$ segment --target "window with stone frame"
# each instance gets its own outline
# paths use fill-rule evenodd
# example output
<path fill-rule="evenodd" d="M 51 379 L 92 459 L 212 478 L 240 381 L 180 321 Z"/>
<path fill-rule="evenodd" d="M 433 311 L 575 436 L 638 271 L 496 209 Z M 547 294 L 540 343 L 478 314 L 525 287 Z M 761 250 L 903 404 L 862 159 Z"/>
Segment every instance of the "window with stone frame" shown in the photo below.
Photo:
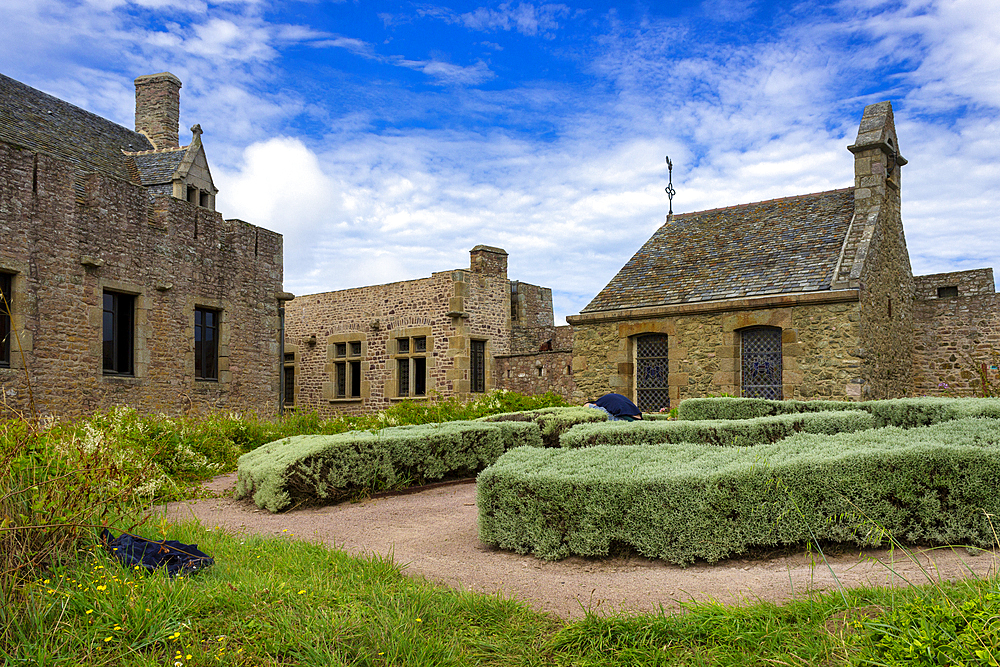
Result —
<path fill-rule="evenodd" d="M 470 340 L 470 392 L 483 393 L 486 389 L 486 341 L 480 340 Z"/>
<path fill-rule="evenodd" d="M 663 408 L 669 407 L 668 362 L 668 336 L 664 334 L 647 334 L 635 338 L 635 370 L 636 404 L 642 412 L 657 412 Z"/>
<path fill-rule="evenodd" d="M 283 371 L 284 375 L 283 380 L 284 384 L 283 388 L 284 392 L 284 405 L 287 407 L 293 406 L 295 401 L 295 352 L 285 352 L 284 356 Z"/>
<path fill-rule="evenodd" d="M 362 341 L 346 341 L 335 343 L 334 349 L 336 358 L 345 360 L 335 362 L 334 366 L 335 372 L 335 397 L 341 399 L 361 399 L 362 371 Z"/>
<path fill-rule="evenodd" d="M 782 375 L 782 331 L 781 327 L 759 326 L 740 330 L 740 376 L 741 396 L 745 398 L 760 398 L 776 400 L 783 400 Z"/>
<path fill-rule="evenodd" d="M 219 328 L 220 312 L 212 309 L 196 307 L 194 311 L 195 367 L 195 379 L 217 381 L 219 377 Z"/>
<path fill-rule="evenodd" d="M 9 367 L 11 363 L 12 334 L 13 290 L 12 292 L 13 276 L 8 273 L 0 273 L 0 367 Z"/>
<path fill-rule="evenodd" d="M 102 321 L 103 341 L 103 374 L 108 375 L 134 376 L 134 343 L 135 295 L 109 291 L 103 291 L 103 316 Z"/>
<path fill-rule="evenodd" d="M 426 336 L 411 336 L 396 338 L 397 392 L 397 397 L 422 397 L 427 395 L 427 359 L 428 345 Z"/>

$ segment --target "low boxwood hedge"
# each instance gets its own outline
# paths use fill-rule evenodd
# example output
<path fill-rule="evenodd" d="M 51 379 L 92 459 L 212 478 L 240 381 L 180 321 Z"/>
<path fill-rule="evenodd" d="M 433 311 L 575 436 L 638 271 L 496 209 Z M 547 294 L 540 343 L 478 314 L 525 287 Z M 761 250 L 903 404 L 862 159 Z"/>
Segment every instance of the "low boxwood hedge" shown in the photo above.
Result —
<path fill-rule="evenodd" d="M 544 446 L 549 447 L 559 446 L 561 436 L 575 425 L 593 423 L 609 423 L 607 413 L 601 410 L 580 406 L 574 407 L 556 407 L 527 411 L 504 413 L 480 418 L 476 421 L 497 422 L 506 422 L 510 421 L 531 422 L 537 425 L 540 431 Z"/>
<path fill-rule="evenodd" d="M 333 435 L 311 435 L 290 437 L 266 444 L 239 458 L 235 498 L 251 497 L 258 506 L 276 512 L 298 503 L 333 503 L 362 491 L 375 491 L 473 475 L 495 461 L 506 450 L 521 446 L 542 447 L 538 428 L 533 423 L 513 422 L 491 423 L 462 421 L 414 426 L 393 427 L 375 431 L 358 431 Z"/>
<path fill-rule="evenodd" d="M 629 545 L 642 555 L 685 565 L 701 559 L 711 562 L 741 554 L 751 548 L 802 545 L 813 539 L 869 546 L 883 545 L 890 534 L 905 544 L 992 546 L 995 537 L 988 515 L 1000 515 L 1000 420 L 969 418 L 908 430 L 892 427 L 828 436 L 803 433 L 775 444 L 732 448 L 693 444 L 677 444 L 566 449 L 519 449 L 507 453 L 477 477 L 480 538 L 488 544 L 550 560 L 570 556 L 606 556 L 613 544 Z"/>
<path fill-rule="evenodd" d="M 1000 398 L 956 398 L 934 397 L 910 398 L 857 402 L 837 401 L 781 401 L 760 399 L 721 397 L 717 398 L 693 398 L 682 401 L 678 409 L 678 420 L 746 419 L 785 414 L 796 414 L 826 411 L 859 410 L 866 411 L 875 417 L 877 426 L 897 426 L 905 428 L 928 425 L 968 417 L 981 417 L 1000 418 Z"/>
<path fill-rule="evenodd" d="M 609 422 L 577 425 L 567 431 L 560 439 L 561 446 L 569 448 L 587 447 L 601 445 L 643 445 L 673 443 L 695 443 L 730 446 L 749 446 L 776 442 L 800 432 L 826 434 L 859 431 L 875 427 L 875 419 L 865 411 L 840 411 L 799 414 L 790 414 L 741 420 L 667 421 Z"/>

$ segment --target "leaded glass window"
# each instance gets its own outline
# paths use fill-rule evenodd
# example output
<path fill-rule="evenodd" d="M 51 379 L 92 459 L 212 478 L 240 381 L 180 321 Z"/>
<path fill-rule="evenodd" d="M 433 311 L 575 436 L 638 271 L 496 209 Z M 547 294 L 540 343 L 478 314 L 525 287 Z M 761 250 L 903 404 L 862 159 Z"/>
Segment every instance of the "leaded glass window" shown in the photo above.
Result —
<path fill-rule="evenodd" d="M 485 341 L 472 340 L 470 343 L 471 348 L 470 373 L 471 386 L 470 388 L 472 392 L 485 392 L 485 366 L 486 360 L 485 349 L 486 345 Z"/>
<path fill-rule="evenodd" d="M 745 398 L 758 398 L 782 400 L 782 351 L 781 346 L 782 330 L 777 327 L 754 327 L 740 331 L 741 349 L 741 396 Z"/>
<path fill-rule="evenodd" d="M 635 341 L 636 349 L 636 403 L 642 412 L 655 412 L 669 405 L 668 370 L 668 336 L 660 334 L 639 336 Z"/>

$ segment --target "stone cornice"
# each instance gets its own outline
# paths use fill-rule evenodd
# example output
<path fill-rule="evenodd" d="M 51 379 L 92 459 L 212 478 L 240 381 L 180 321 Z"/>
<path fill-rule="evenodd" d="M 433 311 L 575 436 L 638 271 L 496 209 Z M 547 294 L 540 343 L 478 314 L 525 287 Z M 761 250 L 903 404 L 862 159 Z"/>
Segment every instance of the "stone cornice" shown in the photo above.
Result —
<path fill-rule="evenodd" d="M 810 292 L 696 302 L 603 311 L 567 316 L 566 321 L 572 325 L 677 316 L 730 311 L 768 309 L 812 305 L 859 301 L 860 293 L 859 289 L 843 289 L 826 291 Z"/>

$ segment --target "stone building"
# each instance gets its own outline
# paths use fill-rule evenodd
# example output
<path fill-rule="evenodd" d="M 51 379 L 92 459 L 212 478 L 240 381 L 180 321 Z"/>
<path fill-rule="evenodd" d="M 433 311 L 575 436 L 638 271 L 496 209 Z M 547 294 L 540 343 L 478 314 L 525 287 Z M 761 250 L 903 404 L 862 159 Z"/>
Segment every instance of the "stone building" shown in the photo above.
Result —
<path fill-rule="evenodd" d="M 919 276 L 915 280 L 914 335 L 914 394 L 919 395 L 949 394 L 954 395 L 982 395 L 983 379 L 992 384 L 993 395 L 1000 391 L 1000 299 L 996 293 L 992 268 Z"/>
<path fill-rule="evenodd" d="M 189 146 L 179 146 L 179 80 L 170 73 L 136 78 L 136 128 L 135 132 L 0 74 L 0 290 L 9 309 L 0 307 L 0 367 L 1 411 L 77 416 L 120 404 L 173 414 L 225 408 L 275 413 L 279 402 L 279 305 L 291 296 L 282 292 L 282 236 L 236 219 L 224 219 L 215 209 L 215 189 L 197 125 Z"/>
<path fill-rule="evenodd" d="M 427 278 L 300 296 L 286 307 L 285 367 L 286 405 L 327 415 L 383 410 L 398 401 L 458 396 L 464 399 L 498 388 L 508 388 L 508 378 L 517 378 L 514 368 L 529 367 L 533 378 L 542 378 L 548 390 L 548 379 L 559 374 L 566 376 L 570 358 L 566 327 L 554 327 L 550 289 L 507 280 L 507 253 L 500 248 L 478 245 L 470 253 L 470 268 L 436 272 Z M 562 378 L 566 396 L 573 388 Z M 562 351 L 554 349 L 557 337 Z"/>
<path fill-rule="evenodd" d="M 855 143 L 848 147 L 855 157 L 854 187 L 673 216 L 663 225 L 580 314 L 567 318 L 574 329 L 572 369 L 580 398 L 615 391 L 632 397 L 644 411 L 656 410 L 688 397 L 726 394 L 785 399 L 878 399 L 911 394 L 914 359 L 914 286 L 900 217 L 900 168 L 906 164 L 899 151 L 890 102 L 866 106 Z"/>

